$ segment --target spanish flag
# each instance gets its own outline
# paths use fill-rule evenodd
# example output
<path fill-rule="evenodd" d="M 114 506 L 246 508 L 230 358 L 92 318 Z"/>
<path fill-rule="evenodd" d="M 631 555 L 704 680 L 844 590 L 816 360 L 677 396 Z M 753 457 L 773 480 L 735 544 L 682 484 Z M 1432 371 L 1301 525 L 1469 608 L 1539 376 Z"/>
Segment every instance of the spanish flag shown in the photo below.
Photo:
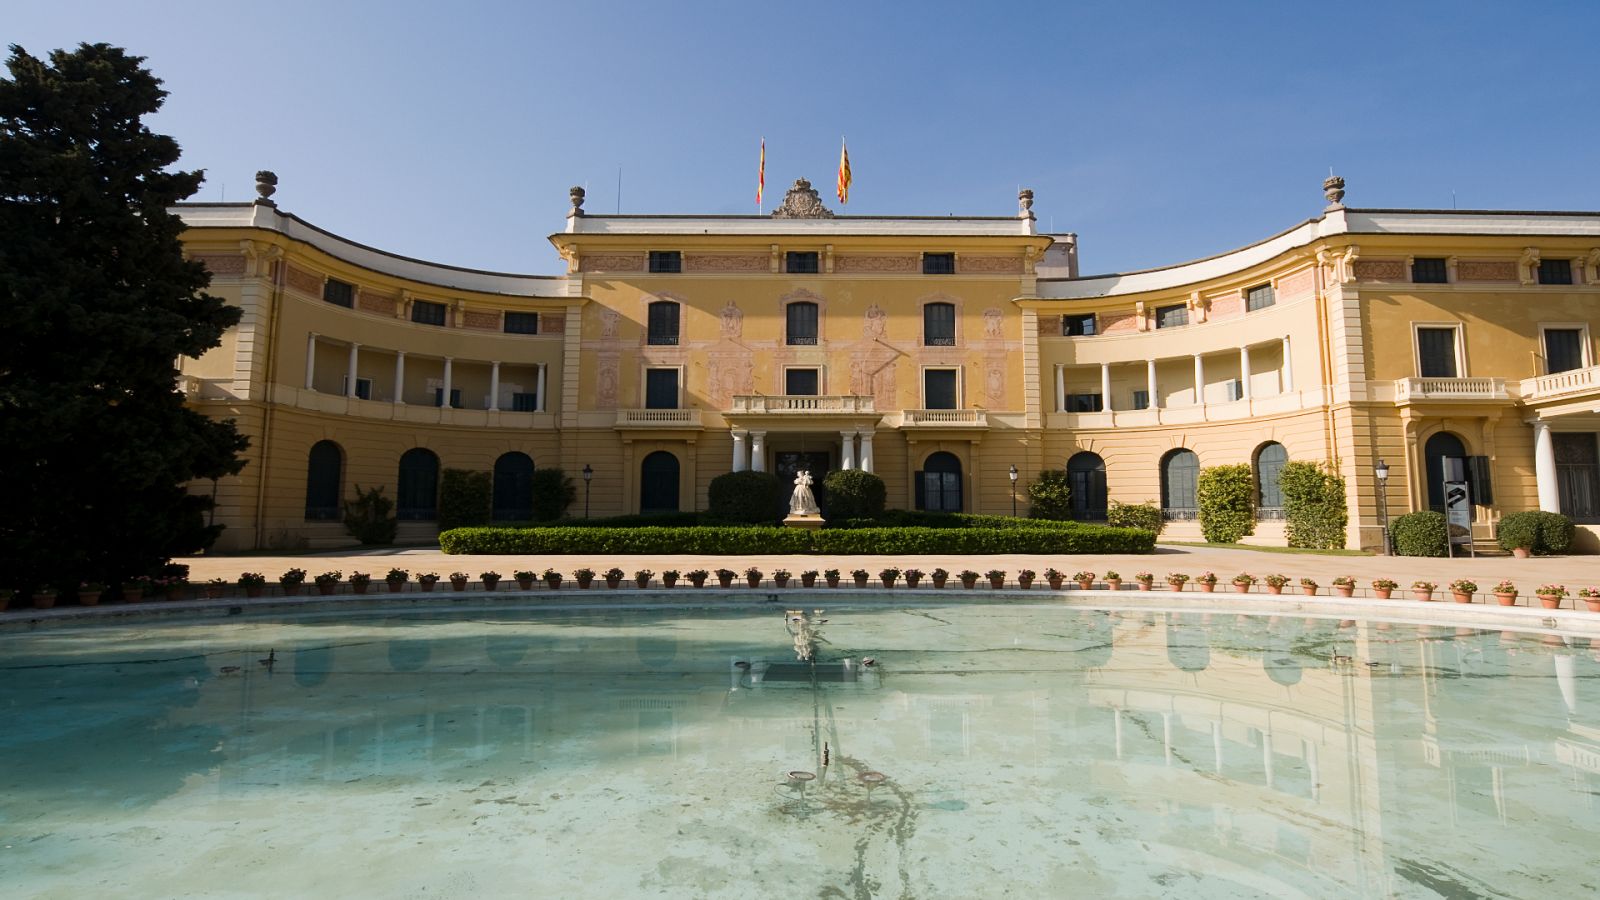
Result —
<path fill-rule="evenodd" d="M 852 177 L 847 148 L 842 137 L 841 144 L 841 156 L 839 164 L 837 179 L 837 195 L 840 203 L 847 203 Z"/>
<path fill-rule="evenodd" d="M 759 209 L 763 206 L 764 183 L 765 157 L 765 142 L 763 137 L 760 144 L 760 150 L 758 170 L 758 188 L 756 194 L 756 200 Z"/>

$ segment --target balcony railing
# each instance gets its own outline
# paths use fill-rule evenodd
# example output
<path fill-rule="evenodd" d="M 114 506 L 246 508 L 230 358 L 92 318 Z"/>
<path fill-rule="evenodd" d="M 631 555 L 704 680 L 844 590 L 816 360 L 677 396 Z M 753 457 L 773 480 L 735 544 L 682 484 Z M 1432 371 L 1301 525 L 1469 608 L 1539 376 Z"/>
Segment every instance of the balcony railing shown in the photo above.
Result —
<path fill-rule="evenodd" d="M 616 426 L 621 427 L 698 427 L 701 423 L 700 410 L 696 409 L 622 409 L 617 411 Z"/>
<path fill-rule="evenodd" d="M 732 413 L 821 414 L 846 413 L 870 413 L 875 411 L 874 398 L 869 396 L 839 395 L 735 395 L 732 399 Z"/>
<path fill-rule="evenodd" d="M 1524 400 L 1538 400 L 1600 389 L 1600 365 L 1525 379 L 1521 385 Z"/>
<path fill-rule="evenodd" d="M 1505 379 L 1480 377 L 1468 378 L 1430 378 L 1402 378 L 1395 382 L 1395 398 L 1397 402 L 1404 402 L 1424 400 L 1510 400 Z"/>
<path fill-rule="evenodd" d="M 903 412 L 902 425 L 907 427 L 922 426 L 950 426 L 987 427 L 986 411 L 975 409 L 908 409 Z"/>

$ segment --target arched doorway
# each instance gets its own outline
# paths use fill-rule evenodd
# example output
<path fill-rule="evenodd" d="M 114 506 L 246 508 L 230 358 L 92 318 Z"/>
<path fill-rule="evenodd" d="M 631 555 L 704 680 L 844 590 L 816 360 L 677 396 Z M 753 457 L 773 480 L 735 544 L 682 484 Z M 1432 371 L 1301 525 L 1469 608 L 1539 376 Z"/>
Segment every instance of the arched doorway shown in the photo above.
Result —
<path fill-rule="evenodd" d="M 1465 472 L 1467 452 L 1464 444 L 1458 436 L 1448 432 L 1439 432 L 1430 437 L 1424 445 L 1424 462 L 1428 495 L 1427 500 L 1429 508 L 1440 513 L 1445 513 L 1446 505 L 1444 485 L 1446 481 L 1467 481 Z"/>
<path fill-rule="evenodd" d="M 1199 465 L 1197 454 L 1185 448 L 1179 448 L 1168 452 L 1161 460 L 1161 496 L 1163 517 L 1169 520 L 1192 520 L 1197 518 L 1197 484 Z"/>
<path fill-rule="evenodd" d="M 534 469 L 533 460 L 525 453 L 514 451 L 500 455 L 495 462 L 493 473 L 492 519 L 499 521 L 528 521 L 533 518 L 532 505 L 532 480 Z"/>
<path fill-rule="evenodd" d="M 1107 495 L 1106 472 L 1104 461 L 1098 454 L 1086 450 L 1071 456 L 1067 465 L 1072 513 L 1073 519 L 1096 521 L 1105 520 L 1108 506 Z"/>
<path fill-rule="evenodd" d="M 308 458 L 308 470 L 305 503 L 305 516 L 307 520 L 326 521 L 339 519 L 343 453 L 338 444 L 329 440 L 318 441 L 311 449 Z"/>
<path fill-rule="evenodd" d="M 916 507 L 920 510 L 939 512 L 961 512 L 963 507 L 961 462 L 953 453 L 941 451 L 931 454 L 925 461 L 922 470 L 915 473 Z"/>
<path fill-rule="evenodd" d="M 428 521 L 437 519 L 439 459 L 432 451 L 421 448 L 412 448 L 400 458 L 396 510 L 397 519 Z"/>
<path fill-rule="evenodd" d="M 1284 518 L 1283 499 L 1280 482 L 1282 469 L 1288 459 L 1286 449 L 1280 443 L 1270 442 L 1261 446 L 1256 453 L 1255 464 L 1253 468 L 1256 482 L 1258 520 L 1280 520 Z"/>
<path fill-rule="evenodd" d="M 666 451 L 656 451 L 647 455 L 640 464 L 640 512 L 676 512 L 680 509 L 679 486 L 679 461 L 675 455 Z"/>

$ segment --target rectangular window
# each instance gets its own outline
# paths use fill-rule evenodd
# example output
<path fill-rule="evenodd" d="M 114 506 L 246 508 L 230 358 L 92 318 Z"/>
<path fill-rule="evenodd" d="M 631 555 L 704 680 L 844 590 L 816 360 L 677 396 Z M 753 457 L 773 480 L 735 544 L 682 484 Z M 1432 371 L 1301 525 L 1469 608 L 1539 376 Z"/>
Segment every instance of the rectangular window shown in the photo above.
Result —
<path fill-rule="evenodd" d="M 815 396 L 819 394 L 820 388 L 820 371 L 815 368 L 790 368 L 785 370 L 785 394 L 801 396 Z"/>
<path fill-rule="evenodd" d="M 681 251 L 649 251 L 648 258 L 648 272 L 653 273 L 681 273 L 682 269 Z"/>
<path fill-rule="evenodd" d="M 1547 373 L 1552 374 L 1582 368 L 1584 364 L 1583 355 L 1583 329 L 1560 329 L 1550 328 L 1543 331 Z"/>
<path fill-rule="evenodd" d="M 354 286 L 348 283 L 329 278 L 325 282 L 323 292 L 323 299 L 327 302 L 347 308 L 353 308 Z"/>
<path fill-rule="evenodd" d="M 421 324 L 440 326 L 445 325 L 447 309 L 445 304 L 416 300 L 412 302 L 411 315 L 411 321 Z"/>
<path fill-rule="evenodd" d="M 1225 383 L 1227 400 L 1231 402 L 1237 401 L 1243 399 L 1242 381 L 1238 379 L 1234 379 Z"/>
<path fill-rule="evenodd" d="M 1571 260 L 1565 259 L 1542 259 L 1539 263 L 1538 277 L 1540 285 L 1569 285 L 1573 283 Z"/>
<path fill-rule="evenodd" d="M 356 398 L 364 400 L 368 400 L 372 399 L 372 383 L 371 379 L 358 377 L 356 381 Z M 342 383 L 342 390 L 348 395 L 348 388 L 349 380 L 348 376 L 344 376 Z"/>
<path fill-rule="evenodd" d="M 958 409 L 957 384 L 958 370 L 950 369 L 929 369 L 924 371 L 924 409 Z"/>
<path fill-rule="evenodd" d="M 504 332 L 511 334 L 539 334 L 539 314 L 526 312 L 506 312 L 504 318 Z"/>
<path fill-rule="evenodd" d="M 1179 304 L 1164 307 L 1160 307 L 1155 310 L 1157 328 L 1164 328 L 1188 325 L 1188 310 L 1186 305 Z"/>
<path fill-rule="evenodd" d="M 1061 335 L 1066 336 L 1092 336 L 1096 334 L 1096 317 L 1094 313 L 1084 314 L 1066 314 L 1061 316 Z"/>
<path fill-rule="evenodd" d="M 1600 446 L 1596 442 L 1597 434 L 1592 432 L 1552 433 L 1556 463 L 1556 472 L 1560 511 L 1577 522 L 1587 524 L 1600 523 Z"/>
<path fill-rule="evenodd" d="M 1271 284 L 1265 284 L 1246 290 L 1246 311 L 1254 311 L 1273 306 L 1275 302 L 1275 293 Z"/>
<path fill-rule="evenodd" d="M 1419 376 L 1427 377 L 1456 378 L 1458 374 L 1455 340 L 1456 328 L 1417 328 L 1417 335 L 1419 362 Z"/>
<path fill-rule="evenodd" d="M 512 412 L 534 412 L 538 410 L 536 392 L 514 392 L 512 396 Z"/>
<path fill-rule="evenodd" d="M 955 305 L 950 303 L 935 302 L 924 305 L 924 346 L 955 346 L 956 340 Z"/>
<path fill-rule="evenodd" d="M 1447 267 L 1445 258 L 1415 258 L 1412 263 L 1412 282 L 1417 283 L 1447 283 Z"/>
<path fill-rule="evenodd" d="M 648 310 L 647 343 L 651 345 L 677 345 L 679 341 L 679 304 L 667 300 L 650 303 Z"/>
<path fill-rule="evenodd" d="M 815 274 L 819 272 L 819 253 L 814 251 L 806 252 L 796 252 L 792 251 L 785 254 L 785 272 L 792 274 Z"/>
<path fill-rule="evenodd" d="M 645 407 L 649 409 L 678 409 L 678 369 L 648 369 L 645 374 L 646 378 L 645 390 L 646 394 Z"/>
<path fill-rule="evenodd" d="M 1136 410 L 1149 409 L 1149 394 L 1148 390 L 1134 390 L 1132 393 L 1132 408 Z"/>
<path fill-rule="evenodd" d="M 450 392 L 450 402 L 449 404 L 451 408 L 461 408 L 461 390 L 458 388 L 452 388 Z M 434 388 L 434 393 L 435 407 L 443 407 L 443 388 Z"/>
<path fill-rule="evenodd" d="M 1103 397 L 1100 393 L 1086 394 L 1069 394 L 1067 398 L 1067 407 L 1066 411 L 1076 413 L 1099 412 L 1103 410 Z"/>
<path fill-rule="evenodd" d="M 786 344 L 791 345 L 816 345 L 818 341 L 818 304 L 803 301 L 790 303 L 786 307 Z"/>
<path fill-rule="evenodd" d="M 955 253 L 923 253 L 923 274 L 938 275 L 955 274 Z"/>

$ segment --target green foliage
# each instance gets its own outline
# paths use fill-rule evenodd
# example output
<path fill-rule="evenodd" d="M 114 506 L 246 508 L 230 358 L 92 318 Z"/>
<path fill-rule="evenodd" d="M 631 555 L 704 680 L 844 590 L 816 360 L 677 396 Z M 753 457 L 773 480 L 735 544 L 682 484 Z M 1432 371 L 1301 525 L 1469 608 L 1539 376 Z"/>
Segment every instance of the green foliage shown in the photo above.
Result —
<path fill-rule="evenodd" d="M 1118 501 L 1112 501 L 1107 512 L 1107 524 L 1112 527 L 1135 528 L 1143 529 L 1159 535 L 1164 526 L 1161 510 L 1156 503 L 1129 504 Z"/>
<path fill-rule="evenodd" d="M 873 473 L 857 470 L 836 470 L 827 473 L 823 480 L 825 502 L 824 517 L 830 521 L 879 517 L 884 513 L 886 498 L 886 488 L 882 479 Z"/>
<path fill-rule="evenodd" d="M 8 62 L 9 78 L 0 79 L 0 303 L 6 322 L 4 361 L 0 365 L 0 464 L 0 573 L 16 586 L 46 581 L 68 571 L 77 579 L 114 583 L 153 572 L 168 559 L 209 547 L 221 528 L 204 524 L 211 504 L 209 484 L 191 494 L 185 486 L 238 473 L 246 441 L 229 421 L 214 420 L 187 408 L 177 388 L 175 361 L 213 349 L 241 313 L 205 291 L 210 277 L 202 263 L 183 258 L 181 220 L 168 210 L 197 191 L 203 177 L 199 171 L 168 171 L 181 154 L 173 138 L 151 132 L 142 120 L 161 108 L 166 94 L 140 58 L 104 44 L 83 45 L 42 60 L 13 45 Z"/>
<path fill-rule="evenodd" d="M 1403 515 L 1393 520 L 1391 530 L 1396 551 L 1400 556 L 1431 557 L 1447 556 L 1448 549 L 1448 533 L 1446 516 L 1433 510 L 1423 510 Z"/>
<path fill-rule="evenodd" d="M 1241 537 L 1253 534 L 1255 515 L 1254 511 L 1255 485 L 1251 467 L 1247 463 L 1208 467 L 1201 470 L 1197 485 L 1197 498 L 1202 534 L 1209 543 L 1236 543 Z"/>
<path fill-rule="evenodd" d="M 912 527 L 921 528 L 989 528 L 1006 529 L 1029 528 L 1057 528 L 1067 526 L 1073 523 L 1044 519 L 1031 519 L 1003 516 L 906 510 L 889 510 L 875 519 L 851 519 L 826 523 L 828 528 Z"/>
<path fill-rule="evenodd" d="M 441 474 L 441 481 L 438 514 L 439 529 L 444 530 L 457 527 L 483 525 L 490 521 L 492 512 L 492 477 L 490 473 L 459 469 L 444 469 Z"/>
<path fill-rule="evenodd" d="M 708 517 L 722 523 L 737 524 L 752 524 L 773 523 L 781 520 L 786 512 L 789 496 L 781 479 L 772 473 L 747 470 L 722 474 L 712 479 L 708 489 Z"/>
<path fill-rule="evenodd" d="M 1348 522 L 1344 480 L 1332 471 L 1331 467 L 1303 461 L 1291 461 L 1284 464 L 1280 476 L 1280 485 L 1285 508 L 1287 542 L 1289 547 L 1321 549 L 1342 549 L 1345 545 L 1345 528 Z"/>
<path fill-rule="evenodd" d="M 1063 468 L 1040 471 L 1038 478 L 1028 486 L 1029 511 L 1029 518 L 1052 520 L 1069 520 L 1073 516 L 1070 500 L 1071 493 L 1067 473 Z"/>
<path fill-rule="evenodd" d="M 365 545 L 387 545 L 394 543 L 397 527 L 397 518 L 393 515 L 394 501 L 384 495 L 381 485 L 364 492 L 358 483 L 355 487 L 356 498 L 345 503 L 344 523 L 349 533 Z"/>
<path fill-rule="evenodd" d="M 559 468 L 535 469 L 531 477 L 532 513 L 535 521 L 548 522 L 560 519 L 576 498 L 576 487 L 574 481 Z"/>
<path fill-rule="evenodd" d="M 708 526 L 689 528 L 464 528 L 443 532 L 439 540 L 446 554 L 702 554 L 725 555 L 758 554 L 953 554 L 1027 553 L 1048 554 L 1115 553 L 1152 553 L 1155 537 L 1148 531 L 1075 523 L 1057 523 L 1048 527 L 1004 528 L 875 528 L 814 530 L 750 526 Z"/>
<path fill-rule="evenodd" d="M 1509 551 L 1519 547 L 1528 548 L 1534 555 L 1561 554 L 1568 550 L 1577 530 L 1571 519 L 1559 513 L 1540 511 L 1525 511 L 1506 515 L 1500 522 L 1498 533 L 1499 542 L 1502 549 Z"/>

